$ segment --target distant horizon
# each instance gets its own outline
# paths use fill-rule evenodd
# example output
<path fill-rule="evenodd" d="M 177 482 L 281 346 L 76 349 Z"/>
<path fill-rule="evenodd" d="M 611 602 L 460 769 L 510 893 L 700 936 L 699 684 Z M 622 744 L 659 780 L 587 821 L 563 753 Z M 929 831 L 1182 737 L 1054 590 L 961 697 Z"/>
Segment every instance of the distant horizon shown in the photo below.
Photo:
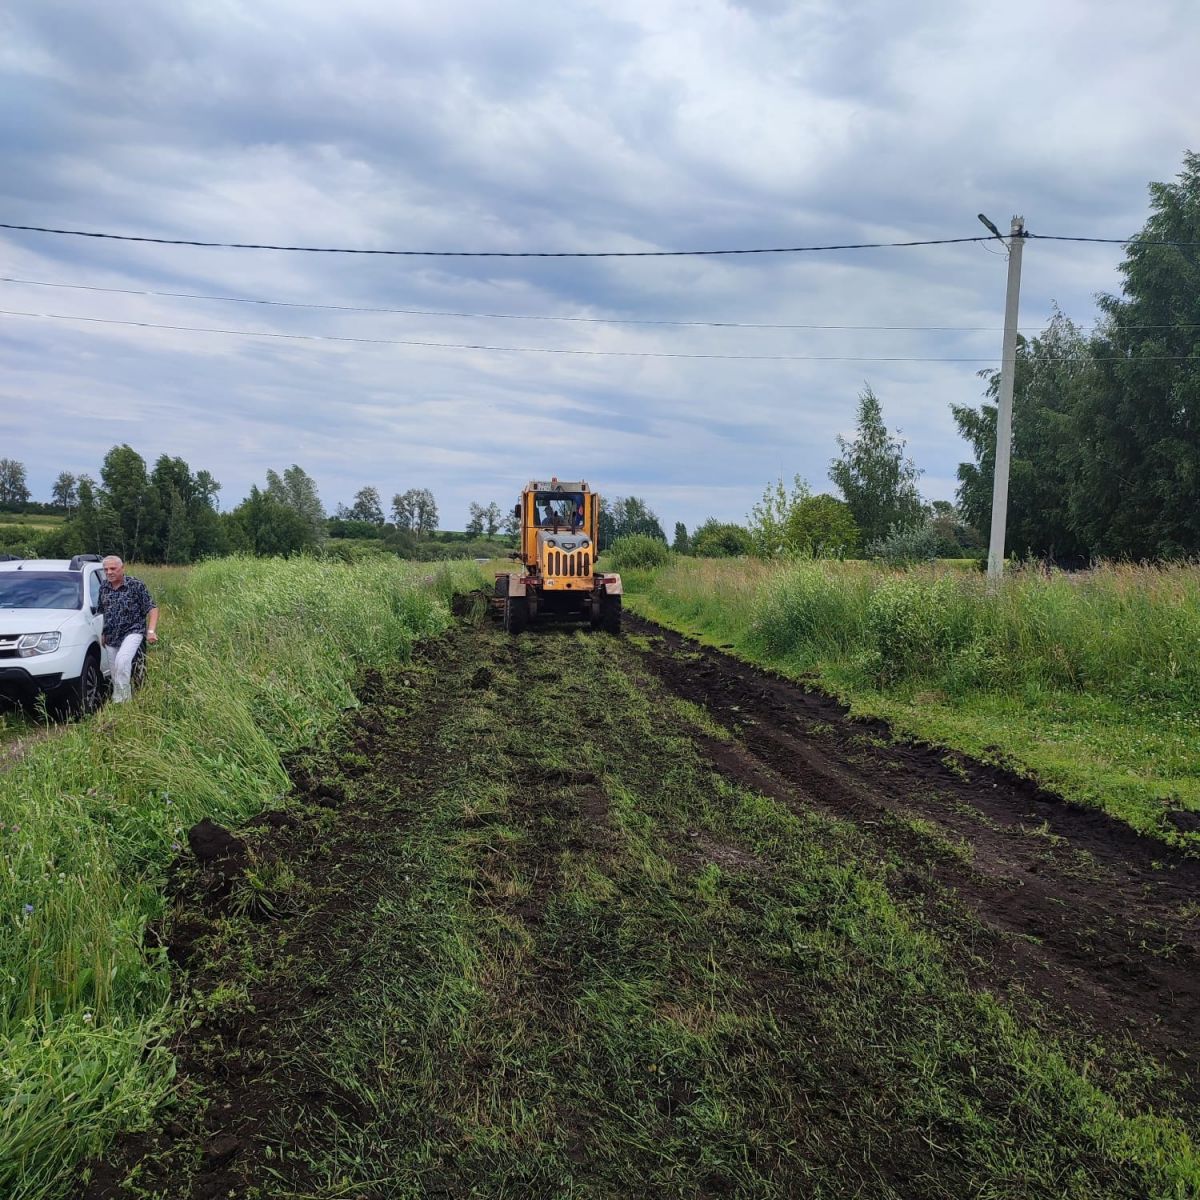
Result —
<path fill-rule="evenodd" d="M 1025 0 L 1007 8 L 1000 38 L 994 9 L 918 0 L 896 24 L 871 3 L 788 6 L 768 0 L 619 0 L 601 10 L 538 4 L 515 11 L 473 2 L 407 11 L 372 0 L 350 0 L 336 12 L 307 0 L 208 9 L 133 1 L 117 9 L 16 1 L 6 8 L 0 71 L 14 117 L 0 125 L 2 223 L 211 242 L 506 253 L 745 249 L 980 238 L 982 212 L 1003 232 L 1018 211 L 1035 234 L 1120 238 L 1137 235 L 1149 214 L 1148 185 L 1176 178 L 1194 131 L 1193 60 L 1200 10 L 1144 4 L 1135 24 L 1096 21 L 1082 0 L 1050 8 Z M 331 510 L 361 487 L 430 487 L 448 513 L 507 496 L 536 474 L 584 475 L 607 495 L 643 497 L 664 522 L 742 521 L 770 481 L 801 474 L 818 493 L 867 383 L 920 469 L 925 499 L 955 500 L 957 464 L 970 459 L 949 407 L 984 400 L 979 369 L 999 366 L 1006 275 L 1003 249 L 992 242 L 702 258 L 411 258 L 161 245 L 0 229 L 6 272 L 0 283 L 0 454 L 25 462 L 32 491 L 45 496 L 59 470 L 92 472 L 110 445 L 129 443 L 150 463 L 165 451 L 213 473 L 232 497 L 292 462 L 304 466 Z M 1057 307 L 1085 329 L 1097 319 L 1096 294 L 1120 292 L 1122 246 L 1032 240 L 1025 249 L 1021 329 L 1037 334 Z"/>

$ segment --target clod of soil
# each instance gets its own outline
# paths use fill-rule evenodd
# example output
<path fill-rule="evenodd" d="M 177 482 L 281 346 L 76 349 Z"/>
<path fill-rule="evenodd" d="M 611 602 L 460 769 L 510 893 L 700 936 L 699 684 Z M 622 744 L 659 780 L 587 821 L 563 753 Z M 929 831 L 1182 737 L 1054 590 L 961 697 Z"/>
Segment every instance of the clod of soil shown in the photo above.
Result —
<path fill-rule="evenodd" d="M 1200 812 L 1181 810 L 1171 810 L 1166 815 L 1167 822 L 1180 832 L 1189 833 L 1200 832 Z"/>
<path fill-rule="evenodd" d="M 204 1161 L 206 1166 L 210 1168 L 217 1168 L 228 1164 L 242 1148 L 242 1143 L 240 1139 L 230 1134 L 225 1134 L 217 1137 L 206 1147 L 204 1154 Z"/>
<path fill-rule="evenodd" d="M 244 858 L 246 851 L 245 843 L 235 836 L 228 829 L 206 818 L 189 830 L 187 835 L 190 848 L 201 865 L 217 867 L 227 863 L 234 863 Z"/>
<path fill-rule="evenodd" d="M 489 602 L 490 597 L 487 592 L 480 590 L 469 593 L 456 594 L 451 601 L 451 614 L 455 617 L 460 619 L 473 617 L 477 613 L 483 612 Z"/>
<path fill-rule="evenodd" d="M 247 828 L 264 828 L 278 831 L 278 830 L 295 828 L 299 823 L 295 816 L 280 810 L 271 810 L 262 813 L 246 822 Z"/>
<path fill-rule="evenodd" d="M 210 904 L 218 904 L 231 894 L 235 881 L 245 873 L 248 863 L 246 843 L 224 827 L 206 818 L 187 831 L 189 845 L 200 866 L 202 890 Z"/>

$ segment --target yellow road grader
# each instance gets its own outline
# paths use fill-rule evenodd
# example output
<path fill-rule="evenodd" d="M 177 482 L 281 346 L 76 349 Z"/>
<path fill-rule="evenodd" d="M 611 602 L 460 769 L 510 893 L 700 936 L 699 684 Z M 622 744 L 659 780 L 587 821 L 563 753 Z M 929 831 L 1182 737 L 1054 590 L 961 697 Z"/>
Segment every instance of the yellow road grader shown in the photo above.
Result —
<path fill-rule="evenodd" d="M 514 511 L 520 522 L 520 549 L 511 556 L 521 564 L 521 570 L 496 575 L 496 599 L 503 612 L 504 628 L 514 634 L 521 633 L 532 620 L 586 621 L 590 627 L 616 634 L 620 632 L 622 586 L 619 574 L 598 570 L 595 565 L 598 554 L 599 498 L 584 481 L 564 482 L 555 479 L 528 482 Z"/>

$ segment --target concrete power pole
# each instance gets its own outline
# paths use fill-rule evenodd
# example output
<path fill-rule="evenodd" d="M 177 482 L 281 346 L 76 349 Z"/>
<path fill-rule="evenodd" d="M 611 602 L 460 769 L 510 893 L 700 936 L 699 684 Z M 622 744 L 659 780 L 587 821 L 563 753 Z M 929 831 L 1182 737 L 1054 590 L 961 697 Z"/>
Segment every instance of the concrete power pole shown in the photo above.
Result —
<path fill-rule="evenodd" d="M 1011 224 L 1011 234 L 1008 244 L 1008 274 L 997 423 L 992 507 L 988 562 L 988 581 L 993 584 L 1000 579 L 1003 571 L 1011 453 L 1012 409 L 1015 378 L 1019 299 L 1022 253 L 1025 235 L 1023 216 L 1013 216 Z"/>

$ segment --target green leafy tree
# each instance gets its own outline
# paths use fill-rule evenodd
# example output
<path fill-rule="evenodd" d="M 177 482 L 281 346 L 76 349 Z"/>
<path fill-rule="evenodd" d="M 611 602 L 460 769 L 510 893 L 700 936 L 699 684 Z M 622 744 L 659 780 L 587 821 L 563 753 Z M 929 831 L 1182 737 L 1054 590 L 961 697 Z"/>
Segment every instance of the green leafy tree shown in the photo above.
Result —
<path fill-rule="evenodd" d="M 472 501 L 469 505 L 469 519 L 466 526 L 466 532 L 472 536 L 482 536 L 486 518 L 486 509 L 481 505 Z"/>
<path fill-rule="evenodd" d="M 282 477 L 268 469 L 266 492 L 269 496 L 297 514 L 310 528 L 312 546 L 320 546 L 326 537 L 326 517 L 315 482 L 300 466 L 294 464 L 283 472 Z"/>
<path fill-rule="evenodd" d="M 974 557 L 984 546 L 984 540 L 976 528 L 965 521 L 959 509 L 948 501 L 938 500 L 931 503 L 925 526 L 934 534 L 937 543 L 936 556 L 942 558 Z"/>
<path fill-rule="evenodd" d="M 222 485 L 206 470 L 201 470 L 196 473 L 194 483 L 196 499 L 216 511 L 219 507 L 218 496 Z"/>
<path fill-rule="evenodd" d="M 143 547 L 142 557 L 149 561 L 179 564 L 191 561 L 193 539 L 189 506 L 194 487 L 194 481 L 188 464 L 181 458 L 163 454 L 156 461 L 150 475 L 150 484 L 155 496 L 155 508 L 158 518 L 156 527 L 146 531 Z"/>
<path fill-rule="evenodd" d="M 713 518 L 709 518 L 696 529 L 692 538 L 692 553 L 699 557 L 743 557 L 754 553 L 754 541 L 749 531 L 740 525 L 720 522 Z"/>
<path fill-rule="evenodd" d="M 231 552 L 225 527 L 218 513 L 218 495 L 222 485 L 206 470 L 200 470 L 194 475 L 192 496 L 189 502 L 189 515 L 192 533 L 192 551 L 194 559 L 221 556 Z"/>
<path fill-rule="evenodd" d="M 78 504 L 78 481 L 76 476 L 68 471 L 62 471 L 57 477 L 52 488 L 52 503 L 63 509 L 66 514 L 70 515 Z"/>
<path fill-rule="evenodd" d="M 231 514 L 231 524 L 237 531 L 231 540 L 258 556 L 291 556 L 295 554 L 316 550 L 320 543 L 310 520 L 268 488 L 264 491 L 252 485 L 250 495 Z"/>
<path fill-rule="evenodd" d="M 675 553 L 685 555 L 689 553 L 690 547 L 686 525 L 682 522 L 676 522 L 674 528 L 674 534 L 671 548 Z"/>
<path fill-rule="evenodd" d="M 857 419 L 857 435 L 853 440 L 837 437 L 840 454 L 830 465 L 829 474 L 850 508 L 863 540 L 868 542 L 887 536 L 891 530 L 920 524 L 923 518 L 923 507 L 917 484 L 920 472 L 911 459 L 904 456 L 904 441 L 890 435 L 884 423 L 879 401 L 868 384 L 860 395 Z"/>
<path fill-rule="evenodd" d="M 802 557 L 843 559 L 856 553 L 860 544 L 859 529 L 848 504 L 828 494 L 821 494 L 803 498 L 790 512 L 785 529 L 785 538 L 788 552 Z"/>
<path fill-rule="evenodd" d="M 170 495 L 162 554 L 162 560 L 169 564 L 183 564 L 191 562 L 193 557 L 193 531 L 191 518 L 186 500 L 177 492 L 173 491 Z"/>
<path fill-rule="evenodd" d="M 113 547 L 120 543 L 121 529 L 115 513 L 108 505 L 100 503 L 95 482 L 88 474 L 81 474 L 78 479 L 78 508 L 75 518 L 69 523 L 75 527 L 78 550 L 73 552 L 108 554 L 113 552 Z"/>
<path fill-rule="evenodd" d="M 428 488 L 418 489 L 414 502 L 414 518 L 413 529 L 419 539 L 427 537 L 436 531 L 438 523 L 438 511 L 434 496 Z"/>
<path fill-rule="evenodd" d="M 484 512 L 484 522 L 488 538 L 495 537 L 500 528 L 503 518 L 503 512 L 495 501 L 489 503 Z"/>
<path fill-rule="evenodd" d="M 15 506 L 27 504 L 32 497 L 26 482 L 26 470 L 24 464 L 12 458 L 0 458 L 0 504 Z"/>
<path fill-rule="evenodd" d="M 1075 477 L 1073 413 L 1095 378 L 1086 338 L 1060 311 L 1055 313 L 1045 331 L 1031 340 L 1018 338 L 1014 386 L 1009 495 L 1006 522 L 1006 547 L 1016 553 L 1051 557 L 1078 555 L 1087 551 L 1070 513 L 1070 499 Z M 990 530 L 994 471 L 999 371 L 982 371 L 988 400 L 978 408 L 951 405 L 958 430 L 971 445 L 975 461 L 958 465 L 958 499 L 966 524 L 979 530 Z"/>
<path fill-rule="evenodd" d="M 1122 295 L 1100 297 L 1103 320 L 1092 342 L 1093 375 L 1072 413 L 1070 446 L 1073 481 L 1070 502 L 1070 522 L 1092 554 L 1138 558 L 1168 558 L 1200 554 L 1200 154 L 1187 153 L 1177 182 L 1150 184 L 1151 214 L 1137 241 L 1128 246 L 1121 267 Z"/>
<path fill-rule="evenodd" d="M 601 497 L 598 537 L 600 550 L 604 549 L 620 538 L 640 535 L 655 538 L 665 543 L 666 537 L 658 518 L 643 499 L 633 496 L 625 498 L 614 498 L 611 502 Z"/>
<path fill-rule="evenodd" d="M 754 553 L 759 557 L 769 559 L 793 552 L 788 543 L 787 530 L 792 515 L 801 503 L 811 496 L 811 489 L 805 480 L 797 473 L 790 493 L 781 478 L 766 487 L 762 499 L 753 508 L 749 517 L 748 526 L 754 545 Z"/>
<path fill-rule="evenodd" d="M 103 513 L 102 522 L 109 528 L 114 520 L 118 533 L 116 552 L 126 560 L 138 560 L 155 551 L 159 528 L 163 518 L 162 506 L 156 489 L 152 487 L 144 459 L 126 443 L 112 448 L 105 457 L 101 470 L 103 490 L 99 505 Z"/>
<path fill-rule="evenodd" d="M 366 522 L 379 527 L 383 526 L 385 522 L 380 496 L 378 489 L 372 486 L 365 486 L 355 494 L 354 502 L 349 511 L 347 519 Z"/>
<path fill-rule="evenodd" d="M 398 530 L 410 532 L 418 539 L 426 537 L 437 529 L 438 513 L 436 503 L 431 491 L 427 489 L 410 488 L 403 493 L 396 494 L 392 501 L 392 507 L 394 522 Z"/>

